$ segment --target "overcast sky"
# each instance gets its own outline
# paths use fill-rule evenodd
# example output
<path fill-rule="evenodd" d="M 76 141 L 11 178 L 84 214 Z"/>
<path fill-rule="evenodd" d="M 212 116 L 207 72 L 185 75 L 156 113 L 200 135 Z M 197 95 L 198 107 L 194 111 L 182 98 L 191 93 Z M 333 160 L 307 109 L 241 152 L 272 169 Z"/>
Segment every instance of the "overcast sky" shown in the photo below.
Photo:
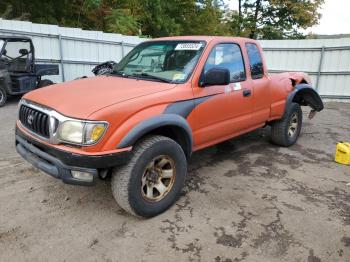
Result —
<path fill-rule="evenodd" d="M 350 33 L 350 0 L 325 0 L 325 3 L 320 11 L 322 15 L 319 25 L 313 27 L 306 30 L 306 32 L 312 32 L 318 34 L 341 34 Z M 232 9 L 238 9 L 237 0 L 226 0 Z"/>

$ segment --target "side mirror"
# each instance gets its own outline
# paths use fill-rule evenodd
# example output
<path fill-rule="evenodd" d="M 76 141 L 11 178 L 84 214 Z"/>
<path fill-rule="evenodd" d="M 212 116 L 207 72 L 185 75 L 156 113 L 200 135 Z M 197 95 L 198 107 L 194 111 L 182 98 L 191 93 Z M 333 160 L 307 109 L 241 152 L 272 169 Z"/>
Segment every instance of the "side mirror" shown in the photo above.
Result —
<path fill-rule="evenodd" d="M 19 49 L 19 53 L 23 56 L 30 54 L 28 53 L 30 52 L 26 49 Z"/>
<path fill-rule="evenodd" d="M 214 85 L 228 85 L 230 82 L 230 72 L 228 69 L 224 68 L 222 68 L 214 67 L 205 73 L 201 78 L 200 84 L 198 84 L 202 87 Z"/>

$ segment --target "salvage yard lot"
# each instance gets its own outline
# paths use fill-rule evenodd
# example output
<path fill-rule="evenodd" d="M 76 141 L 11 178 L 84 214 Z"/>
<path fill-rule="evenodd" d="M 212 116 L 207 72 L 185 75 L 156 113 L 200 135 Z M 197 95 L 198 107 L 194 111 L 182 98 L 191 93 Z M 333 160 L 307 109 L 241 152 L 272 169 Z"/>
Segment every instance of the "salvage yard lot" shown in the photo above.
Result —
<path fill-rule="evenodd" d="M 350 166 L 344 166 L 333 162 L 333 158 L 336 142 L 350 139 L 350 104 L 340 103 L 326 103 L 326 108 L 312 120 L 307 119 L 308 112 L 304 111 L 304 122 L 302 132 L 297 144 L 289 148 L 280 148 L 268 143 L 269 129 L 264 129 L 195 153 L 190 161 L 186 186 L 180 199 L 171 209 L 155 218 L 144 220 L 135 218 L 127 214 L 116 205 L 110 189 L 109 181 L 101 181 L 96 187 L 81 187 L 66 185 L 38 171 L 16 154 L 14 146 L 14 126 L 18 99 L 11 99 L 8 105 L 0 110 L 0 261 L 206 261 L 350 261 L 350 185 Z"/>

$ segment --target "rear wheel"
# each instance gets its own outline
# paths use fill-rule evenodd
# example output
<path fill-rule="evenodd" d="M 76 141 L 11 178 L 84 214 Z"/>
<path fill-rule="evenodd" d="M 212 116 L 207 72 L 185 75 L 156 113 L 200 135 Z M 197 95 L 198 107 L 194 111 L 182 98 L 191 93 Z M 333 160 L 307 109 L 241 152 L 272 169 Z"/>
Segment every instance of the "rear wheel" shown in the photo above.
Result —
<path fill-rule="evenodd" d="M 287 110 L 284 117 L 280 120 L 273 122 L 271 126 L 271 141 L 276 144 L 282 146 L 290 146 L 294 144 L 297 140 L 299 136 L 301 130 L 302 122 L 302 113 L 300 105 L 296 103 L 292 103 Z"/>
<path fill-rule="evenodd" d="M 48 79 L 42 79 L 44 80 L 40 80 L 37 86 L 37 88 L 40 88 L 54 84 L 54 82 Z"/>
<path fill-rule="evenodd" d="M 134 215 L 145 217 L 151 217 L 159 214 L 166 210 L 175 202 L 179 195 L 183 186 L 187 172 L 187 163 L 185 155 L 180 145 L 171 139 L 161 136 L 152 136 L 144 140 L 135 147 L 133 155 L 129 163 L 121 168 L 113 169 L 111 185 L 113 194 L 118 204 L 125 210 Z"/>
<path fill-rule="evenodd" d="M 5 89 L 5 88 L 0 86 L 0 107 L 4 106 L 7 100 L 7 93 Z"/>

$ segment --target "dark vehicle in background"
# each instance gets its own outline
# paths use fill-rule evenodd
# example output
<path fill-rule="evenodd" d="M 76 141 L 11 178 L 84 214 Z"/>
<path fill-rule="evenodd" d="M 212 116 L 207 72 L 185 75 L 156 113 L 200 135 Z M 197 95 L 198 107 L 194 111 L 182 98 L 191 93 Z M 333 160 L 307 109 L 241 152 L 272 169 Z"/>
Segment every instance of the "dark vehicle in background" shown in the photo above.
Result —
<path fill-rule="evenodd" d="M 92 73 L 97 76 L 98 75 L 104 75 L 109 74 L 113 72 L 115 66 L 117 66 L 117 63 L 114 61 L 109 61 L 102 63 L 96 66 L 92 69 Z"/>
<path fill-rule="evenodd" d="M 95 66 L 91 71 L 95 76 L 103 75 L 107 75 L 113 73 L 114 68 L 118 65 L 118 63 L 114 61 L 108 61 L 104 62 Z M 84 76 L 76 78 L 75 80 L 80 79 L 86 78 L 89 76 L 84 75 Z"/>
<path fill-rule="evenodd" d="M 54 84 L 50 79 L 42 79 L 43 76 L 48 75 L 59 75 L 59 70 L 58 65 L 50 64 L 35 64 L 35 53 L 34 46 L 31 39 L 27 37 L 11 36 L 0 36 L 0 107 L 6 104 L 8 95 L 21 95 L 38 88 Z"/>

